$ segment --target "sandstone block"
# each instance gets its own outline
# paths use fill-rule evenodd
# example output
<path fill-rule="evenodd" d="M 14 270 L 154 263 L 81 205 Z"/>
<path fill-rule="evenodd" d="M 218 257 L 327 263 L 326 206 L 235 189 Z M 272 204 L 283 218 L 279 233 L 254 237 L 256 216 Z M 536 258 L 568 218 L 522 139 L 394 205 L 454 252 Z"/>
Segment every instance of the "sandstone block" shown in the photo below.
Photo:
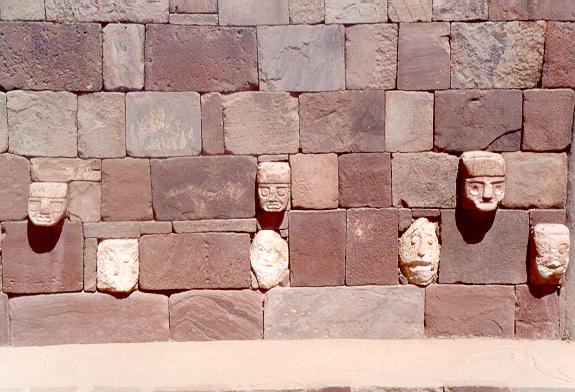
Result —
<path fill-rule="evenodd" d="M 102 219 L 105 221 L 117 221 L 148 220 L 153 219 L 151 182 L 150 173 L 150 165 L 148 160 L 129 158 L 124 159 L 104 160 L 102 166 L 103 175 L 102 180 Z"/>
<path fill-rule="evenodd" d="M 292 185 L 291 190 L 293 207 L 299 208 L 318 209 L 338 208 L 338 160 L 336 154 L 297 154 L 290 156 L 290 161 L 292 176 Z"/>
<path fill-rule="evenodd" d="M 36 92 L 12 91 L 7 94 L 7 99 L 10 151 L 16 154 L 29 156 L 68 157 L 75 157 L 77 153 L 77 138 L 78 132 L 76 120 L 77 112 L 77 99 L 75 95 L 67 92 Z"/>
<path fill-rule="evenodd" d="M 391 168 L 390 155 L 385 153 L 380 154 L 374 153 L 358 154 L 342 154 L 338 159 L 339 183 L 339 204 L 343 207 L 391 207 Z"/>
<path fill-rule="evenodd" d="M 385 91 L 353 91 L 304 94 L 300 96 L 300 143 L 303 153 L 334 152 L 379 152 L 384 150 Z"/>
<path fill-rule="evenodd" d="M 298 99 L 287 93 L 247 92 L 242 92 L 225 96 L 223 100 L 223 111 L 225 146 L 226 150 L 234 154 L 268 154 L 297 153 L 299 146 L 299 130 Z"/>
<path fill-rule="evenodd" d="M 218 93 L 209 93 L 201 96 L 201 109 L 202 121 L 201 125 L 202 131 L 202 153 L 205 155 L 222 155 L 225 153 L 224 138 L 223 111 L 223 102 L 222 95 Z"/>
<path fill-rule="evenodd" d="M 427 90 L 448 89 L 450 85 L 450 45 L 449 41 L 450 31 L 449 23 L 436 23 L 407 23 L 400 26 L 399 32 L 398 55 L 398 75 L 397 84 L 399 89 L 410 90 Z"/>
<path fill-rule="evenodd" d="M 385 134 L 385 150 L 392 152 L 414 152 L 429 151 L 433 149 L 434 126 L 434 97 L 432 93 L 419 92 L 391 91 L 386 93 Z"/>
<path fill-rule="evenodd" d="M 506 165 L 506 188 L 503 206 L 510 208 L 560 208 L 565 205 L 567 189 L 567 158 L 566 154 L 513 152 L 504 154 Z"/>
<path fill-rule="evenodd" d="M 8 22 L 0 24 L 0 45 L 3 49 L 0 53 L 0 87 L 7 91 L 17 89 L 38 90 L 98 91 L 102 88 L 102 42 L 100 34 L 101 29 L 99 24 L 68 24 Z M 24 41 L 21 37 L 28 37 Z"/>
<path fill-rule="evenodd" d="M 326 23 L 344 23 L 349 24 L 370 23 L 387 22 L 387 4 L 388 0 L 367 0 L 359 2 L 352 0 L 326 0 L 325 5 Z"/>
<path fill-rule="evenodd" d="M 547 28 L 546 35 L 545 58 L 542 81 L 543 87 L 549 88 L 560 87 L 575 87 L 575 68 L 572 66 L 575 61 L 575 23 L 565 23 L 549 22 Z"/>
<path fill-rule="evenodd" d="M 139 244 L 137 239 L 108 239 L 99 243 L 97 253 L 97 288 L 101 291 L 128 293 L 134 290 L 138 282 L 139 264 Z"/>
<path fill-rule="evenodd" d="M 419 338 L 424 336 L 424 290 L 413 286 L 369 286 L 367 287 L 315 288 L 276 288 L 267 293 L 264 312 L 264 330 L 266 339 L 306 339 L 329 338 L 378 339 L 401 338 Z"/>
<path fill-rule="evenodd" d="M 101 184 L 94 182 L 90 182 L 78 181 L 70 183 L 69 188 L 69 194 L 70 196 L 68 210 L 69 217 L 71 221 L 88 222 L 98 222 L 101 218 Z"/>
<path fill-rule="evenodd" d="M 250 90 L 258 87 L 256 30 L 252 28 L 226 28 L 202 26 L 148 25 L 146 31 L 146 77 L 145 90 L 183 91 L 227 91 Z M 185 67 L 179 66 L 186 63 Z"/>
<path fill-rule="evenodd" d="M 214 232 L 240 232 L 255 233 L 257 230 L 257 220 L 253 218 L 251 219 L 219 219 L 184 221 L 174 221 L 173 224 L 174 231 L 177 233 L 191 233 Z"/>
<path fill-rule="evenodd" d="M 395 89 L 396 78 L 398 29 L 396 25 L 390 24 L 368 24 L 351 26 L 346 28 L 346 83 L 347 89 Z"/>
<path fill-rule="evenodd" d="M 531 88 L 537 86 L 541 75 L 545 35 L 545 22 L 523 22 L 495 23 L 488 22 L 484 23 L 453 23 L 451 30 L 451 72 L 452 88 Z"/>
<path fill-rule="evenodd" d="M 138 222 L 89 222 L 84 224 L 84 237 L 88 238 L 109 239 L 139 238 L 140 234 Z"/>
<path fill-rule="evenodd" d="M 44 0 L 3 0 L 0 4 L 0 19 L 5 20 L 32 21 L 40 21 L 45 20 Z"/>
<path fill-rule="evenodd" d="M 490 20 L 575 20 L 575 3 L 569 0 L 490 0 L 489 13 Z"/>
<path fill-rule="evenodd" d="M 8 125 L 7 104 L 6 93 L 0 93 L 0 152 L 4 152 L 8 150 Z"/>
<path fill-rule="evenodd" d="M 138 222 L 138 228 L 141 235 L 152 234 L 167 234 L 172 233 L 172 222 L 164 222 L 148 221 L 146 222 Z"/>
<path fill-rule="evenodd" d="M 314 24 L 321 23 L 325 20 L 324 0 L 289 0 L 290 23 L 295 24 Z"/>
<path fill-rule="evenodd" d="M 433 0 L 433 19 L 443 21 L 455 21 L 478 20 L 488 20 L 488 0 Z"/>
<path fill-rule="evenodd" d="M 33 181 L 44 182 L 59 182 L 82 181 L 90 181 L 99 182 L 101 179 L 101 161 L 96 159 L 88 160 L 64 158 L 33 158 L 31 161 L 31 176 Z"/>
<path fill-rule="evenodd" d="M 221 25 L 243 26 L 258 25 L 276 25 L 289 23 L 289 13 L 288 0 L 268 0 L 263 2 L 258 0 L 219 0 L 218 6 L 219 8 L 219 20 Z"/>
<path fill-rule="evenodd" d="M 232 289 L 249 288 L 251 284 L 249 251 L 250 247 L 250 234 L 212 233 L 206 234 L 167 234 L 143 236 L 140 240 L 140 264 L 139 287 L 145 290 L 216 289 Z"/>
<path fill-rule="evenodd" d="M 170 12 L 173 13 L 194 14 L 197 13 L 218 13 L 218 0 L 170 0 Z"/>
<path fill-rule="evenodd" d="M 346 216 L 345 210 L 335 211 L 289 211 L 289 225 L 290 233 L 289 242 L 290 258 L 291 286 L 343 286 L 345 281 Z"/>
<path fill-rule="evenodd" d="M 97 343 L 130 343 L 168 340 L 169 334 L 168 298 L 164 296 L 137 292 L 125 298 L 116 298 L 108 294 L 89 293 L 30 296 L 13 298 L 10 302 L 12 343 L 16 346 Z"/>
<path fill-rule="evenodd" d="M 430 337 L 441 336 L 483 336 L 512 338 L 514 334 L 515 295 L 513 286 L 476 286 L 454 285 L 432 285 L 426 288 L 425 315 L 426 334 Z"/>
<path fill-rule="evenodd" d="M 250 260 L 252 270 L 257 280 L 257 284 L 260 289 L 270 289 L 278 285 L 288 278 L 289 255 L 288 248 L 288 244 L 275 230 L 260 230 L 253 239 L 250 251 Z"/>
<path fill-rule="evenodd" d="M 126 21 L 136 23 L 162 23 L 168 21 L 169 7 L 169 0 L 80 0 L 72 2 L 68 0 L 45 0 L 46 14 L 47 20 L 53 21 L 84 22 L 117 22 Z"/>
<path fill-rule="evenodd" d="M 456 184 L 459 162 L 457 157 L 441 153 L 401 153 L 392 155 L 392 177 L 393 205 L 397 207 L 403 206 L 408 207 L 433 208 L 454 208 L 456 204 Z"/>
<path fill-rule="evenodd" d="M 83 257 L 84 263 L 84 292 L 96 292 L 97 286 L 97 258 L 98 240 L 95 238 L 86 238 L 84 242 L 84 253 Z"/>
<path fill-rule="evenodd" d="M 3 291 L 9 293 L 24 294 L 51 293 L 81 291 L 83 287 L 83 247 L 82 224 L 66 222 L 62 226 L 54 228 L 38 228 L 26 222 L 8 223 L 3 224 L 6 235 L 3 244 L 2 254 L 3 272 Z"/>
<path fill-rule="evenodd" d="M 559 314 L 560 312 L 559 297 L 556 291 L 556 287 L 548 287 L 542 286 L 530 287 L 526 285 L 521 285 L 516 287 L 516 335 L 518 338 L 531 339 L 555 339 L 559 337 Z"/>
<path fill-rule="evenodd" d="M 295 25 L 293 26 L 261 26 L 257 28 L 260 89 L 263 90 L 303 92 L 308 91 L 325 91 L 345 89 L 344 26 L 315 26 Z"/>
<path fill-rule="evenodd" d="M 533 226 L 537 224 L 547 223 L 560 224 L 566 225 L 566 209 L 533 209 L 529 210 L 530 222 L 530 226 Z"/>
<path fill-rule="evenodd" d="M 28 214 L 28 197 L 30 182 L 30 163 L 26 158 L 9 154 L 0 154 L 0 221 L 22 220 L 26 218 Z"/>
<path fill-rule="evenodd" d="M 255 186 L 257 165 L 255 159 L 251 157 L 243 157 L 221 156 L 216 157 L 176 158 L 164 160 L 152 160 L 151 164 L 153 199 L 154 209 L 157 220 L 187 220 L 237 218 L 253 218 L 255 214 Z"/>
<path fill-rule="evenodd" d="M 126 97 L 126 147 L 129 155 L 139 157 L 165 157 L 195 155 L 199 155 L 201 151 L 201 117 L 200 98 L 199 94 L 191 92 L 174 93 L 156 92 L 143 92 L 139 93 L 129 93 Z"/>
<path fill-rule="evenodd" d="M 492 147 L 497 151 L 498 147 L 503 147 L 504 151 L 506 146 L 519 151 L 520 145 L 512 146 L 508 144 L 497 146 L 498 142 L 510 134 L 521 131 L 523 121 L 522 102 L 522 93 L 518 90 L 450 90 L 435 93 L 435 145 L 438 149 L 448 151 L 467 151 L 480 150 Z"/>
<path fill-rule="evenodd" d="M 170 24 L 179 25 L 196 25 L 200 26 L 217 25 L 219 21 L 218 14 L 170 14 Z"/>
<path fill-rule="evenodd" d="M 143 88 L 144 84 L 144 52 L 145 26 L 141 25 L 127 24 L 109 24 L 103 30 L 103 72 L 104 86 L 106 90 L 139 90 Z"/>
<path fill-rule="evenodd" d="M 430 22 L 432 17 L 432 0 L 388 0 L 388 12 L 390 21 L 395 22 Z"/>
<path fill-rule="evenodd" d="M 8 345 L 10 344 L 9 313 L 9 302 L 8 297 L 4 294 L 0 292 L 0 346 Z"/>

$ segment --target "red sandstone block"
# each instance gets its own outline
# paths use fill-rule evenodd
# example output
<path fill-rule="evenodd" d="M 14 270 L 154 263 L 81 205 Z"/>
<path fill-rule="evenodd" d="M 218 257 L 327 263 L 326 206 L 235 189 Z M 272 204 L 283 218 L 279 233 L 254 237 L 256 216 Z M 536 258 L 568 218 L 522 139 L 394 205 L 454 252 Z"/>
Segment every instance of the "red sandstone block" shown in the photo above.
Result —
<path fill-rule="evenodd" d="M 547 24 L 545 54 L 542 83 L 543 87 L 547 88 L 568 87 L 575 88 L 575 67 L 572 65 L 575 64 L 575 23 L 567 23 L 551 22 Z"/>
<path fill-rule="evenodd" d="M 530 225 L 533 226 L 537 224 L 543 223 L 547 223 L 566 224 L 566 209 L 533 209 L 529 210 L 530 220 Z"/>
<path fill-rule="evenodd" d="M 490 0 L 489 7 L 489 20 L 575 20 L 575 3 L 571 0 Z"/>
<path fill-rule="evenodd" d="M 201 113 L 202 121 L 201 125 L 202 139 L 202 153 L 205 155 L 223 155 L 225 151 L 224 142 L 223 115 L 223 104 L 222 95 L 218 93 L 209 93 L 201 97 Z"/>
<path fill-rule="evenodd" d="M 26 218 L 28 214 L 27 209 L 30 180 L 30 162 L 25 158 L 16 155 L 8 154 L 0 154 L 0 221 L 20 220 Z"/>
<path fill-rule="evenodd" d="M 338 160 L 336 154 L 297 154 L 290 157 L 292 185 L 291 194 L 293 207 L 297 208 L 318 209 L 338 208 Z"/>
<path fill-rule="evenodd" d="M 516 295 L 517 299 L 516 310 L 516 335 L 518 338 L 539 339 L 553 339 L 559 337 L 559 297 L 557 293 L 556 287 L 537 286 L 531 287 L 524 285 L 516 286 Z"/>
<path fill-rule="evenodd" d="M 391 171 L 390 154 L 384 153 L 363 153 L 341 155 L 338 159 L 339 181 L 339 204 L 343 207 L 390 207 L 392 203 L 391 196 Z"/>
<path fill-rule="evenodd" d="M 7 345 L 11 344 L 10 343 L 9 317 L 9 301 L 7 295 L 0 293 L 0 346 Z"/>

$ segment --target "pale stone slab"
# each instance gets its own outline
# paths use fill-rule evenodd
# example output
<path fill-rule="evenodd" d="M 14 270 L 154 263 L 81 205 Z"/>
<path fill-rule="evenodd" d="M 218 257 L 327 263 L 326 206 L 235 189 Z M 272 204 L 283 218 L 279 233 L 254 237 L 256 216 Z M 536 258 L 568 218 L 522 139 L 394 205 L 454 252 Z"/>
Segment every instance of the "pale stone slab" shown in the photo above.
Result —
<path fill-rule="evenodd" d="M 141 235 L 150 234 L 163 234 L 172 233 L 172 222 L 164 222 L 148 221 L 146 222 L 138 222 L 139 231 Z"/>
<path fill-rule="evenodd" d="M 433 0 L 433 19 L 440 21 L 455 21 L 478 20 L 487 20 L 489 16 L 488 13 L 488 0 Z"/>
<path fill-rule="evenodd" d="M 138 222 L 90 222 L 83 225 L 85 239 L 86 238 L 112 239 L 133 238 L 138 238 L 140 235 Z"/>
<path fill-rule="evenodd" d="M 219 21 L 218 14 L 171 14 L 169 22 L 170 24 L 179 25 L 206 25 L 204 26 L 213 25 L 217 25 Z"/>
<path fill-rule="evenodd" d="M 204 13 L 218 13 L 218 0 L 170 0 L 170 12 L 173 13 L 189 14 Z"/>
<path fill-rule="evenodd" d="M 214 219 L 212 220 L 178 221 L 173 221 L 173 228 L 176 233 L 190 233 L 213 232 L 244 232 L 255 233 L 257 229 L 257 219 Z"/>
<path fill-rule="evenodd" d="M 104 86 L 106 90 L 138 90 L 143 88 L 144 84 L 144 51 L 145 29 L 144 25 L 126 24 L 109 24 L 103 30 L 103 70 Z"/>
<path fill-rule="evenodd" d="M 136 287 L 138 281 L 139 269 L 139 243 L 137 239 L 108 239 L 99 243 L 97 254 L 97 289 L 103 291 L 127 293 L 133 291 Z"/>
<path fill-rule="evenodd" d="M 289 0 L 290 23 L 295 24 L 315 24 L 323 22 L 325 17 L 324 2 L 323 0 Z"/>
<path fill-rule="evenodd" d="M 386 93 L 385 102 L 386 102 L 385 125 L 385 151 L 394 152 L 414 152 L 429 151 L 433 149 L 434 139 L 434 97 L 433 93 L 421 92 L 391 91 Z"/>
<path fill-rule="evenodd" d="M 95 238 L 87 238 L 84 242 L 84 251 L 83 255 L 84 267 L 84 292 L 96 292 L 97 286 L 97 258 L 98 240 Z"/>
<path fill-rule="evenodd" d="M 70 220 L 72 221 L 91 222 L 98 222 L 101 218 L 101 187 L 100 183 L 94 182 L 77 181 L 70 183 L 70 198 L 68 211 Z"/>
<path fill-rule="evenodd" d="M 387 22 L 387 0 L 364 0 L 360 1 L 352 0 L 326 0 L 325 5 L 326 23 L 344 23 L 348 24 L 365 23 Z"/>
<path fill-rule="evenodd" d="M 127 21 L 137 23 L 163 23 L 168 21 L 169 9 L 169 0 L 45 0 L 46 14 L 46 19 L 50 21 L 85 22 L 114 22 Z"/>
<path fill-rule="evenodd" d="M 388 0 L 388 12 L 390 21 L 395 22 L 430 22 L 432 17 L 432 0 Z"/>
<path fill-rule="evenodd" d="M 258 0 L 219 0 L 218 3 L 220 25 L 239 26 L 269 25 L 289 24 L 289 13 L 288 0 L 268 0 L 264 1 Z"/>
<path fill-rule="evenodd" d="M 7 105 L 6 94 L 0 92 L 0 153 L 7 151 L 8 147 L 8 124 L 7 109 Z"/>
<path fill-rule="evenodd" d="M 272 230 L 262 230 L 257 233 L 252 242 L 250 250 L 250 258 L 252 270 L 255 274 L 260 289 L 270 289 L 279 285 L 286 278 L 288 273 L 289 259 L 288 243 L 276 232 Z"/>
<path fill-rule="evenodd" d="M 94 159 L 87 160 L 60 158 L 35 158 L 31 160 L 31 175 L 33 181 L 50 182 L 90 181 L 101 181 L 101 161 Z"/>
<path fill-rule="evenodd" d="M 292 173 L 292 205 L 297 208 L 316 209 L 332 209 L 338 207 L 339 190 L 338 183 L 338 163 L 336 154 L 298 154 L 290 157 L 290 162 Z"/>
<path fill-rule="evenodd" d="M 27 21 L 38 21 L 45 20 L 44 0 L 0 0 L 0 19 L 6 21 L 10 20 Z"/>

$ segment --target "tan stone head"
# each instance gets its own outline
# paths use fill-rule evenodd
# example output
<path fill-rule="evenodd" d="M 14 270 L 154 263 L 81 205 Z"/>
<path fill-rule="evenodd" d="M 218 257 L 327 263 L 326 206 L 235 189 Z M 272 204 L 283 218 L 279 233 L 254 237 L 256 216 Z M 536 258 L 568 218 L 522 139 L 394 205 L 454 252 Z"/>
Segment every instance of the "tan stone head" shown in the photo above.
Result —
<path fill-rule="evenodd" d="M 29 189 L 28 210 L 29 219 L 34 225 L 46 227 L 54 226 L 64 219 L 67 214 L 68 204 L 68 184 L 64 183 L 40 182 L 31 184 Z"/>
<path fill-rule="evenodd" d="M 426 286 L 432 283 L 436 280 L 438 271 L 440 254 L 440 246 L 436 231 L 438 225 L 425 218 L 421 218 L 416 220 L 402 236 L 399 240 L 399 260 L 401 273 L 407 279 L 408 283 L 422 286 Z"/>
<path fill-rule="evenodd" d="M 261 209 L 267 212 L 276 212 L 285 211 L 288 207 L 290 199 L 290 167 L 288 163 L 282 162 L 265 162 L 258 165 L 257 176 L 257 180 L 259 201 Z"/>
<path fill-rule="evenodd" d="M 505 193 L 505 162 L 502 154 L 480 151 L 464 152 L 461 157 L 461 174 L 463 195 L 461 199 L 463 209 L 473 209 L 485 212 L 493 211 L 497 209 L 499 203 L 503 200 Z"/>
<path fill-rule="evenodd" d="M 532 252 L 530 266 L 530 282 L 536 284 L 548 284 L 553 285 L 562 283 L 566 271 L 569 263 L 570 243 L 570 232 L 566 225 L 559 224 L 536 224 L 532 230 Z"/>

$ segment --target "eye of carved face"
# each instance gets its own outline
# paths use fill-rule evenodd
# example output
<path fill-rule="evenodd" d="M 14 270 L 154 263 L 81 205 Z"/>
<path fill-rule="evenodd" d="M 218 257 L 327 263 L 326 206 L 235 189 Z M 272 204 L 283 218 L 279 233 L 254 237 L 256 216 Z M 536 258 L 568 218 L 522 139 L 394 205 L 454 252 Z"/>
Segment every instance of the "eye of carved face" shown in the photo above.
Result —
<path fill-rule="evenodd" d="M 464 204 L 469 208 L 471 204 L 477 209 L 483 211 L 491 211 L 496 209 L 500 201 L 503 200 L 505 191 L 505 180 L 499 177 L 478 177 L 476 178 L 469 178 L 465 180 L 465 197 L 468 201 Z"/>

